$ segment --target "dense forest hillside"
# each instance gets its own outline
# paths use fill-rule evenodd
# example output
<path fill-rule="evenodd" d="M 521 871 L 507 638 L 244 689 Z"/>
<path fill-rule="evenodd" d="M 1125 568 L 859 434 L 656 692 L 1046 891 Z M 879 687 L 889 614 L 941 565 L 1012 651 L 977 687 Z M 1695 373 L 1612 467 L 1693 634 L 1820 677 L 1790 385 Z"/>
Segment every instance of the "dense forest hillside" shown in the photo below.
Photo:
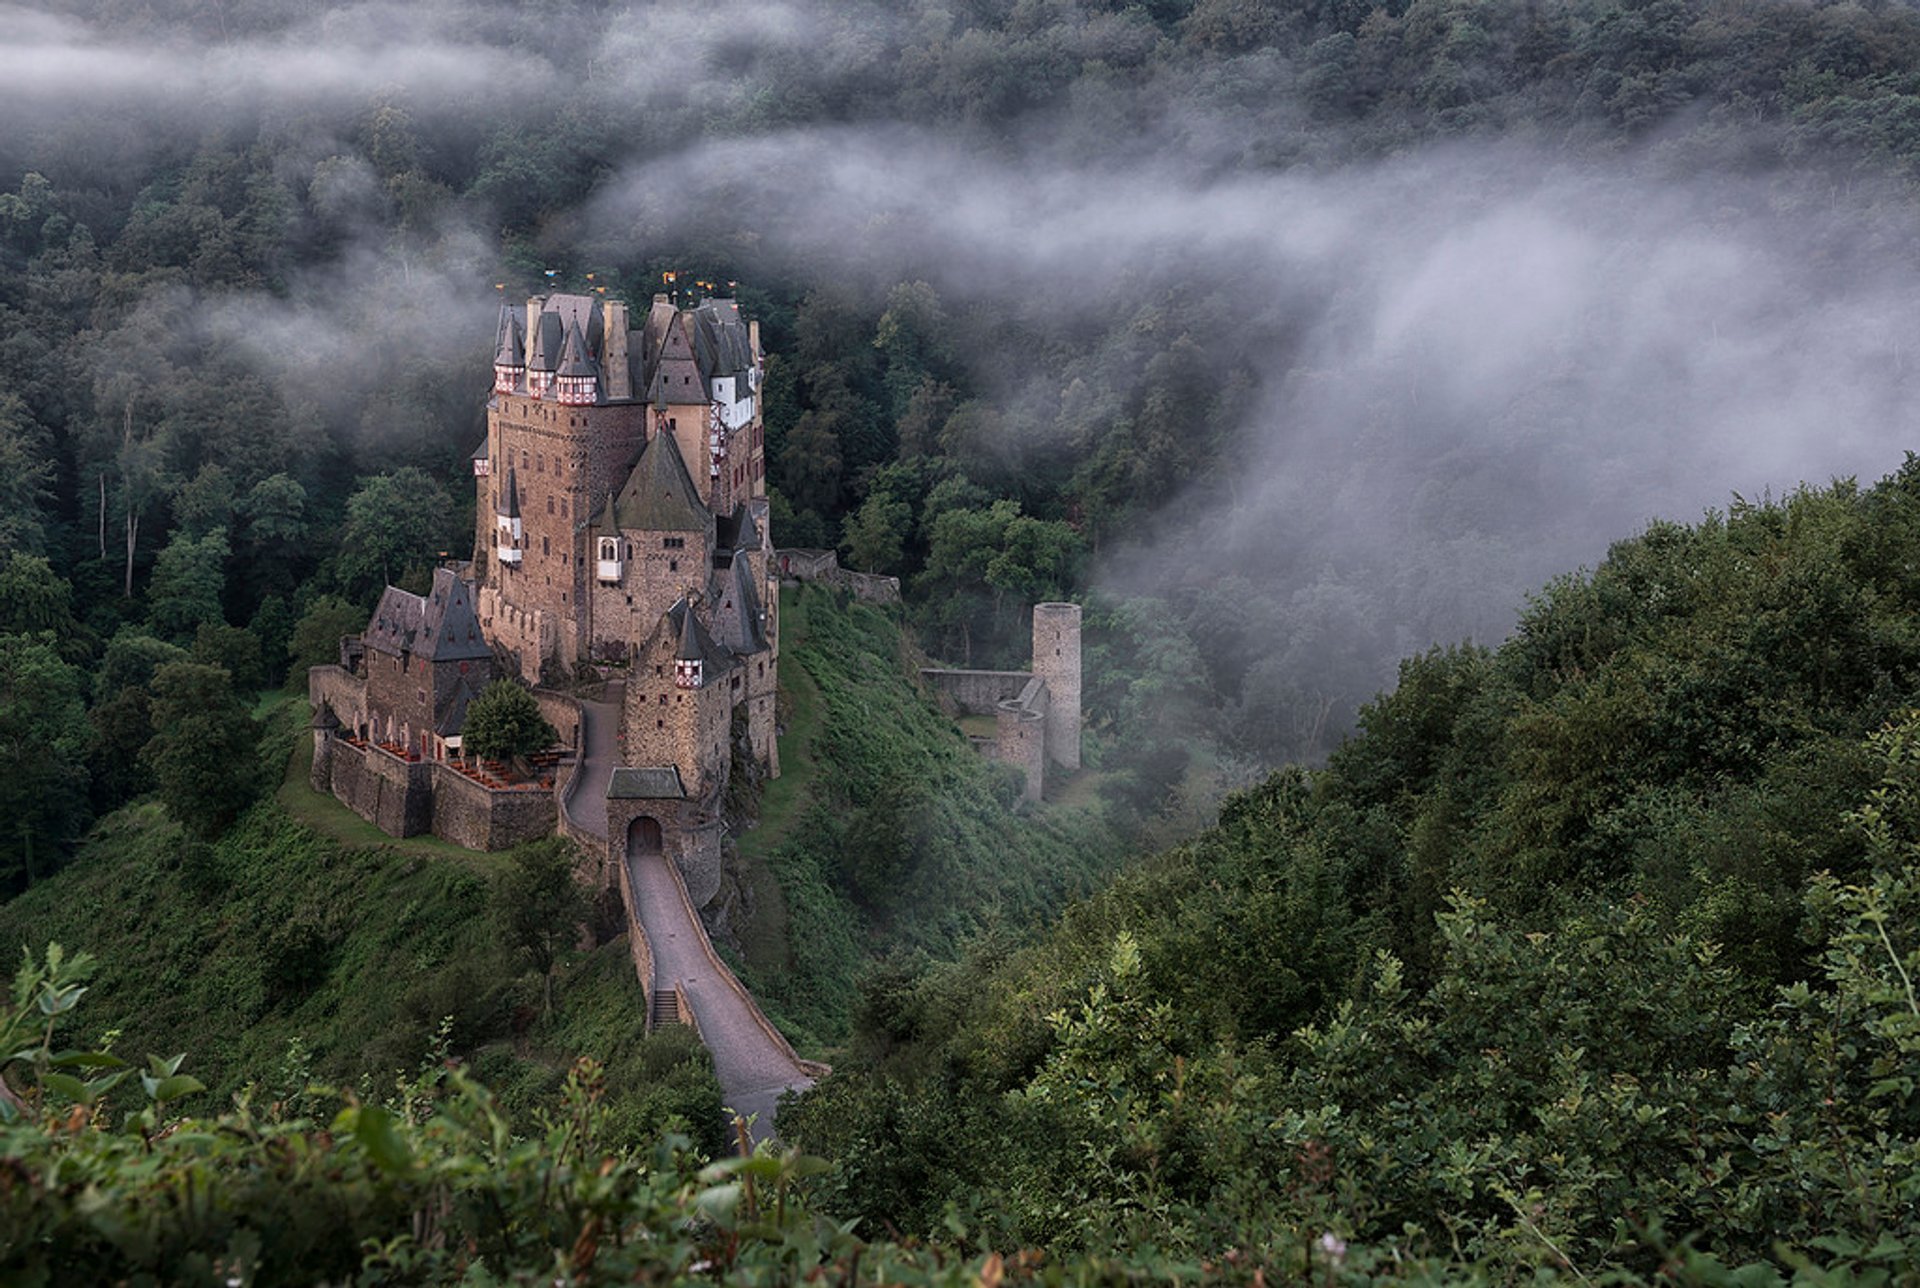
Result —
<path fill-rule="evenodd" d="M 540 289 L 737 294 L 772 351 L 766 419 L 780 543 L 840 546 L 852 565 L 901 575 L 927 651 L 958 662 L 1015 662 L 1034 599 L 1086 599 L 1093 663 L 1086 699 L 1120 808 L 1149 816 L 1178 793 L 1190 750 L 1240 784 L 1282 760 L 1322 758 L 1406 652 L 1506 632 L 1521 594 L 1645 521 L 1799 481 L 1888 470 L 1916 407 L 1910 348 L 1920 291 L 1907 255 L 1920 16 L 1903 4 L 1451 0 L 1279 7 L 1219 0 L 1153 3 L 498 6 L 75 4 L 23 11 L 3 57 L 16 93 L 0 142 L 0 567 L 18 557 L 3 632 L 57 631 L 61 655 L 7 654 L 47 700 L 4 714 L 53 755 L 14 757 L 0 879 L 16 890 L 69 854 L 89 819 L 144 790 L 157 641 L 275 679 L 394 580 L 417 585 L 440 552 L 459 555 L 495 303 Z"/>
<path fill-rule="evenodd" d="M 0 1268 L 42 1278 L 234 1282 L 870 1277 L 910 1282 L 1639 1279 L 1907 1283 L 1920 1259 L 1916 699 L 1920 465 L 1900 462 L 1919 414 L 1920 8 L 1903 0 L 963 0 L 496 4 L 50 0 L 6 13 L 0 184 L 0 943 L 29 949 L 1 1023 Z M 394 583 L 415 589 L 472 543 L 471 475 L 497 304 L 556 289 L 621 298 L 733 296 L 762 327 L 773 539 L 903 579 L 898 618 L 812 593 L 789 605 L 788 774 L 736 808 L 723 944 L 781 1022 L 837 1069 L 782 1121 L 800 1152 L 718 1164 L 711 1071 L 684 1040 L 639 1037 L 624 949 L 571 894 L 556 846 L 487 859 L 371 836 L 300 783 L 297 683 Z M 917 664 L 1024 665 L 1032 602 L 1085 604 L 1087 773 L 1029 810 L 910 680 Z"/>
<path fill-rule="evenodd" d="M 1596 569 L 1548 585 L 1500 649 L 1446 648 L 1412 658 L 1321 773 L 1286 770 L 1226 802 L 1219 827 L 1122 877 L 1031 947 L 911 978 L 873 980 L 851 1060 L 783 1120 L 794 1139 L 839 1161 L 828 1210 L 901 1230 L 938 1233 L 956 1209 L 996 1246 L 1214 1249 L 1251 1239 L 1260 1258 L 1283 1261 L 1321 1231 L 1416 1258 L 1452 1253 L 1511 1277 L 1531 1267 L 1653 1275 L 1682 1243 L 1737 1263 L 1823 1258 L 1910 1275 L 1920 1251 L 1915 1161 L 1920 1144 L 1920 1008 L 1914 1001 L 1920 663 L 1919 457 L 1872 490 L 1837 484 L 1682 525 L 1662 522 L 1615 546 Z"/>

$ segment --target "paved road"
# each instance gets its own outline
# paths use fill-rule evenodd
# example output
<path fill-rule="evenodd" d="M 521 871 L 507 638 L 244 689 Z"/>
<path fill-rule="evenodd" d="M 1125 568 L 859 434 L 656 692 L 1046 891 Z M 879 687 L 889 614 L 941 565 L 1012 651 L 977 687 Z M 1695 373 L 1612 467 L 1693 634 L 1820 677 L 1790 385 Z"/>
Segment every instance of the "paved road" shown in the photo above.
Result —
<path fill-rule="evenodd" d="M 577 825 L 604 839 L 607 830 L 606 793 L 612 771 L 618 760 L 617 740 L 621 717 L 621 688 L 610 685 L 609 702 L 579 702 L 583 725 L 584 760 L 577 785 L 569 798 L 568 813 Z"/>
<path fill-rule="evenodd" d="M 705 951 L 705 930 L 689 913 L 665 864 L 669 861 L 659 854 L 637 854 L 630 850 L 627 860 L 635 900 L 655 960 L 655 987 L 680 987 L 695 1015 L 702 1039 L 710 1050 L 727 1107 L 742 1114 L 758 1114 L 753 1133 L 756 1140 L 770 1136 L 776 1102 L 785 1089 L 810 1087 L 812 1079 L 767 1035 L 733 985 L 731 973 L 716 967 Z"/>

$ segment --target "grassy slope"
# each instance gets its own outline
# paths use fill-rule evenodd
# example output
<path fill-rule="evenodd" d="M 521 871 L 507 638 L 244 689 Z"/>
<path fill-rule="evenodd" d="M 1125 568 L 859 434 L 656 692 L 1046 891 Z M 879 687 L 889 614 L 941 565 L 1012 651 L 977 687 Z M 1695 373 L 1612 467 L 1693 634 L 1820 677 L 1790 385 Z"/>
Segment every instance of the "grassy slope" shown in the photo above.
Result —
<path fill-rule="evenodd" d="M 1024 810 L 1007 771 L 972 752 L 954 722 L 941 714 L 913 678 L 900 628 L 884 612 L 810 588 L 784 596 L 786 731 L 781 743 L 784 776 L 770 788 L 760 827 L 742 836 L 741 850 L 757 892 L 769 874 L 778 887 L 778 902 L 762 898 L 743 934 L 744 974 L 766 1006 L 803 1047 L 825 1052 L 844 1038 L 861 970 L 874 956 L 897 951 L 949 959 L 983 932 L 1031 926 L 1114 870 L 1123 850 L 1096 810 L 1055 804 Z"/>
<path fill-rule="evenodd" d="M 190 845 L 155 804 L 135 805 L 102 821 L 68 869 L 0 909 L 0 953 L 55 940 L 102 959 L 87 1014 L 131 1054 L 189 1052 L 192 1069 L 218 1093 L 274 1076 L 298 1038 L 317 1077 L 348 1081 L 413 1068 L 443 1016 L 454 1016 L 454 1049 L 478 1057 L 489 1079 L 526 1107 L 541 1102 L 571 1054 L 583 1051 L 654 1072 L 685 1055 L 628 1049 L 642 1023 L 621 941 L 569 963 L 554 1021 L 538 1017 L 538 984 L 501 940 L 489 910 L 490 877 L 506 861 L 427 838 L 394 841 L 305 783 L 311 751 L 297 697 L 260 703 L 274 731 L 269 757 L 286 766 L 280 787 L 215 846 Z M 844 1036 L 860 970 L 874 955 L 898 949 L 946 959 L 984 930 L 1031 925 L 1112 870 L 1121 849 L 1091 810 L 1051 805 L 1021 813 L 1006 771 L 978 757 L 914 683 L 899 628 L 883 613 L 816 590 L 784 597 L 787 650 L 783 776 L 767 787 L 759 826 L 740 837 L 756 912 L 743 934 L 743 974 L 787 1029 L 813 1050 L 829 1050 Z"/>
<path fill-rule="evenodd" d="M 511 1108 L 525 1115 L 549 1101 L 570 1058 L 585 1052 L 636 1078 L 705 1058 L 681 1050 L 641 1052 L 642 1014 L 623 939 L 574 957 L 563 968 L 555 1017 L 539 1017 L 539 981 L 502 940 L 490 910 L 490 876 L 508 860 L 424 839 L 394 842 L 304 784 L 307 749 L 292 756 L 285 783 L 212 847 L 191 845 L 156 804 L 137 804 L 102 820 L 68 869 L 0 908 L 0 953 L 57 941 L 101 959 L 87 1011 L 90 1023 L 120 1032 L 117 1048 L 129 1054 L 189 1052 L 189 1067 L 220 1096 L 253 1080 L 275 1086 L 297 1038 L 313 1075 L 333 1081 L 384 1080 L 419 1063 L 440 1020 L 452 1016 L 454 1051 L 476 1056 Z M 275 758 L 305 743 L 295 703 L 275 713 Z"/>

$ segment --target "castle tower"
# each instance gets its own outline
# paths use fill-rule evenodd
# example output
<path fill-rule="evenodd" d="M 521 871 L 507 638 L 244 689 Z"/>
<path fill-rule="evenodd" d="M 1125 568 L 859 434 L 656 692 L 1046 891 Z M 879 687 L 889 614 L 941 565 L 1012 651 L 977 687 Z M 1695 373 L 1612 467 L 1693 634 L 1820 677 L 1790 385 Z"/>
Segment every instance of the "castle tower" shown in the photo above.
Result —
<path fill-rule="evenodd" d="M 1056 602 L 1035 604 L 1033 611 L 1033 670 L 1047 684 L 1049 699 L 1045 733 L 1046 756 L 1065 769 L 1077 770 L 1080 766 L 1081 714 L 1081 608 L 1077 604 Z"/>

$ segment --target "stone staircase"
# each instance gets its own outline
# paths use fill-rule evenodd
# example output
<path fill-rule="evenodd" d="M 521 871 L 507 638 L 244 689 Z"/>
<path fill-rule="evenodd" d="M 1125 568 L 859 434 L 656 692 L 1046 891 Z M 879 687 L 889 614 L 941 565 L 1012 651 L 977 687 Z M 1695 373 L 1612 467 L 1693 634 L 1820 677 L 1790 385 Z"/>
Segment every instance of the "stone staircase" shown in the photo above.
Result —
<path fill-rule="evenodd" d="M 674 988 L 660 988 L 655 990 L 651 1001 L 648 1024 L 650 1030 L 657 1030 L 664 1026 L 684 1024 L 678 990 Z"/>

